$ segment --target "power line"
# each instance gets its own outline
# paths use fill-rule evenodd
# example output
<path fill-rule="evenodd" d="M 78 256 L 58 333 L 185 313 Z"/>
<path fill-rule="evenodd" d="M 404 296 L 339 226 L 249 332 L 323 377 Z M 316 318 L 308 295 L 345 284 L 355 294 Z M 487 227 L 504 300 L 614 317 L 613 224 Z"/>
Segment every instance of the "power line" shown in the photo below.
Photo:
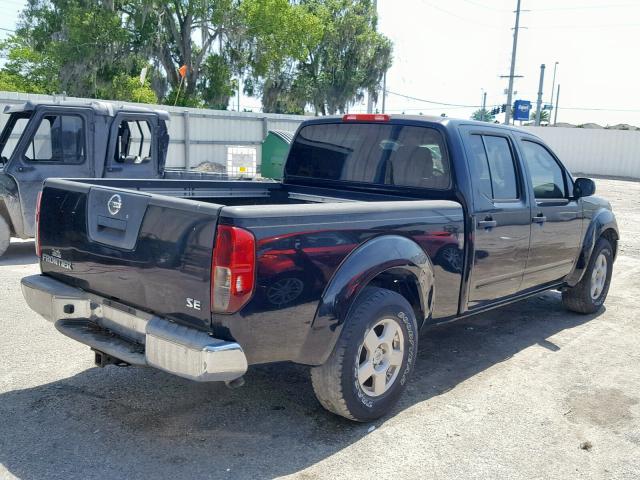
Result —
<path fill-rule="evenodd" d="M 462 0 L 465 1 L 465 2 L 478 7 L 498 12 L 510 12 L 510 10 L 506 9 L 498 8 L 487 5 L 482 4 L 478 2 L 471 0 Z"/>
<path fill-rule="evenodd" d="M 10 29 L 6 28 L 0 27 L 0 31 L 4 31 L 12 33 L 15 33 L 15 30 Z"/>
<path fill-rule="evenodd" d="M 453 107 L 472 108 L 477 108 L 481 106 L 479 105 L 456 104 L 452 103 L 442 102 L 423 99 L 402 94 L 388 90 L 386 90 L 387 93 L 393 95 L 412 100 L 437 105 Z"/>
<path fill-rule="evenodd" d="M 609 5 L 611 4 L 589 5 L 567 6 L 540 8 L 534 8 L 530 11 L 541 12 L 548 12 L 568 10 L 587 10 L 594 9 L 627 8 L 640 8 L 640 3 L 627 3 L 625 4 L 617 4 Z M 474 0 L 461 0 L 467 3 L 475 6 L 481 8 L 497 12 L 511 12 L 510 9 L 497 8 L 489 5 L 484 4 Z"/>
<path fill-rule="evenodd" d="M 415 101 L 437 105 L 456 108 L 481 108 L 481 105 L 459 104 L 429 100 L 398 93 L 386 89 L 386 93 L 396 96 Z M 577 107 L 562 107 L 563 110 L 573 110 L 596 111 L 623 112 L 629 112 L 636 113 L 640 112 L 640 109 L 627 109 L 615 107 Z M 491 105 L 487 105 L 488 107 L 500 105 L 499 103 Z M 407 109 L 402 110 L 421 110 L 419 109 Z M 426 107 L 422 110 L 432 109 Z"/>
<path fill-rule="evenodd" d="M 535 11 L 548 11 L 571 10 L 578 10 L 612 8 L 624 8 L 629 7 L 636 8 L 640 7 L 640 4 L 630 4 L 598 5 L 586 5 L 580 6 L 558 7 L 540 8 L 536 8 Z"/>
<path fill-rule="evenodd" d="M 615 108 L 593 107 L 564 107 L 563 105 L 562 110 L 572 110 L 595 111 L 618 112 L 625 112 L 640 113 L 640 109 L 627 109 Z"/>
<path fill-rule="evenodd" d="M 538 30 L 545 29 L 571 29 L 573 28 L 578 29 L 605 28 L 611 28 L 640 27 L 640 23 L 631 23 L 629 24 L 613 24 L 587 25 L 589 24 L 581 25 L 574 24 L 564 25 L 552 25 L 536 26 L 528 27 L 526 28 Z"/>
<path fill-rule="evenodd" d="M 486 24 L 479 22 L 475 20 L 464 17 L 450 11 L 442 8 L 429 2 L 425 0 L 421 0 L 423 4 L 427 5 L 439 11 L 462 20 L 473 24 L 481 27 L 493 29 L 502 29 L 501 26 Z"/>

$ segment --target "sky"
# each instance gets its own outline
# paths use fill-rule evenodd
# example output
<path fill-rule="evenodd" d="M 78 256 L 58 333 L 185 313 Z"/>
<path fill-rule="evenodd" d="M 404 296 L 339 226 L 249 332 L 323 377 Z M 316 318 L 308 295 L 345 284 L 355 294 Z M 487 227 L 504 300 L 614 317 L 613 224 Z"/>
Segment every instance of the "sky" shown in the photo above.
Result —
<path fill-rule="evenodd" d="M 394 63 L 387 75 L 386 112 L 391 113 L 438 115 L 444 113 L 449 117 L 467 118 L 481 105 L 483 92 L 487 92 L 487 106 L 491 108 L 506 103 L 507 79 L 499 77 L 509 73 L 515 16 L 516 0 L 378 0 L 379 30 L 391 39 L 394 45 Z M 556 85 L 561 84 L 557 122 L 581 123 L 594 122 L 602 125 L 622 123 L 640 124 L 640 0 L 521 0 L 522 11 L 516 62 L 516 74 L 524 76 L 515 80 L 515 98 L 536 102 L 541 64 L 546 64 L 542 103 L 550 103 L 554 66 L 557 61 Z M 0 20 L 0 29 L 12 29 L 25 2 L 21 0 L 1 0 L 4 14 Z M 260 110 L 260 100 L 243 96 L 240 101 L 241 108 Z M 351 112 L 366 111 L 366 101 L 352 107 Z M 471 107 L 446 106 L 420 100 L 449 104 L 466 105 Z M 0 39 L 8 33 L 0 30 Z M 376 108 L 382 109 L 380 99 Z"/>

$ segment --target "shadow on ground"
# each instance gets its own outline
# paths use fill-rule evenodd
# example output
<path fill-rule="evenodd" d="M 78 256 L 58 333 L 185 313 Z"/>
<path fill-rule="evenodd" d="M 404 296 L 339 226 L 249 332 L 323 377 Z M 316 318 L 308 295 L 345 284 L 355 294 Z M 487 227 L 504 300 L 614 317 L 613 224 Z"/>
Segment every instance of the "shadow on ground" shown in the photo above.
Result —
<path fill-rule="evenodd" d="M 367 434 L 368 425 L 355 424 L 325 412 L 314 399 L 307 368 L 288 364 L 275 364 L 250 368 L 245 387 L 233 391 L 220 384 L 196 384 L 149 369 L 92 368 L 71 377 L 48 384 L 0 395 L 0 461 L 13 474 L 23 479 L 58 478 L 266 478 L 293 473 L 312 465 L 356 442 Z M 572 328 L 595 317 L 568 313 L 562 309 L 558 292 L 549 292 L 532 299 L 472 318 L 432 329 L 422 337 L 418 364 L 407 392 L 391 415 L 444 393 L 461 382 L 535 344 L 545 347 L 552 353 L 560 348 L 547 339 L 561 330 Z"/>
<path fill-rule="evenodd" d="M 36 264 L 38 262 L 38 258 L 35 253 L 35 245 L 33 241 L 12 241 L 4 255 L 0 256 L 0 266 Z"/>

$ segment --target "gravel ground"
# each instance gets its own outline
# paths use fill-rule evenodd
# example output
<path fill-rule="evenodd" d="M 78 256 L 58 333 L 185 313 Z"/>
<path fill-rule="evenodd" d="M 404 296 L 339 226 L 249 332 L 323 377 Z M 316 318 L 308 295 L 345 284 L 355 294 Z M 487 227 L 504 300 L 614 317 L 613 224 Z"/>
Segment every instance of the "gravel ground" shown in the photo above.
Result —
<path fill-rule="evenodd" d="M 611 200 L 620 222 L 622 241 L 606 309 L 596 315 L 584 316 L 565 312 L 555 291 L 473 318 L 432 329 L 422 338 L 418 366 L 401 402 L 390 416 L 371 425 L 354 424 L 325 412 L 314 399 L 306 367 L 281 364 L 251 368 L 244 388 L 231 390 L 220 384 L 196 384 L 149 369 L 94 368 L 89 350 L 62 335 L 26 307 L 19 291 L 19 278 L 37 272 L 32 242 L 15 242 L 0 265 L 0 477 L 31 479 L 54 478 L 229 478 L 374 478 L 497 479 L 640 479 L 640 217 L 640 183 L 598 179 L 598 192 Z"/>

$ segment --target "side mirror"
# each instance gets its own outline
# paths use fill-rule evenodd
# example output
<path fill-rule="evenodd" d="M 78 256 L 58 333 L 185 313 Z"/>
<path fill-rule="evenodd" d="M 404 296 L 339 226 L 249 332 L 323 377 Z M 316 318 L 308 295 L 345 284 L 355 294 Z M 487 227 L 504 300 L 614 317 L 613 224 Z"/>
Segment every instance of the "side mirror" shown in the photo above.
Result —
<path fill-rule="evenodd" d="M 593 195 L 596 190 L 596 186 L 594 181 L 588 178 L 581 177 L 576 179 L 574 183 L 574 197 L 579 198 Z"/>

